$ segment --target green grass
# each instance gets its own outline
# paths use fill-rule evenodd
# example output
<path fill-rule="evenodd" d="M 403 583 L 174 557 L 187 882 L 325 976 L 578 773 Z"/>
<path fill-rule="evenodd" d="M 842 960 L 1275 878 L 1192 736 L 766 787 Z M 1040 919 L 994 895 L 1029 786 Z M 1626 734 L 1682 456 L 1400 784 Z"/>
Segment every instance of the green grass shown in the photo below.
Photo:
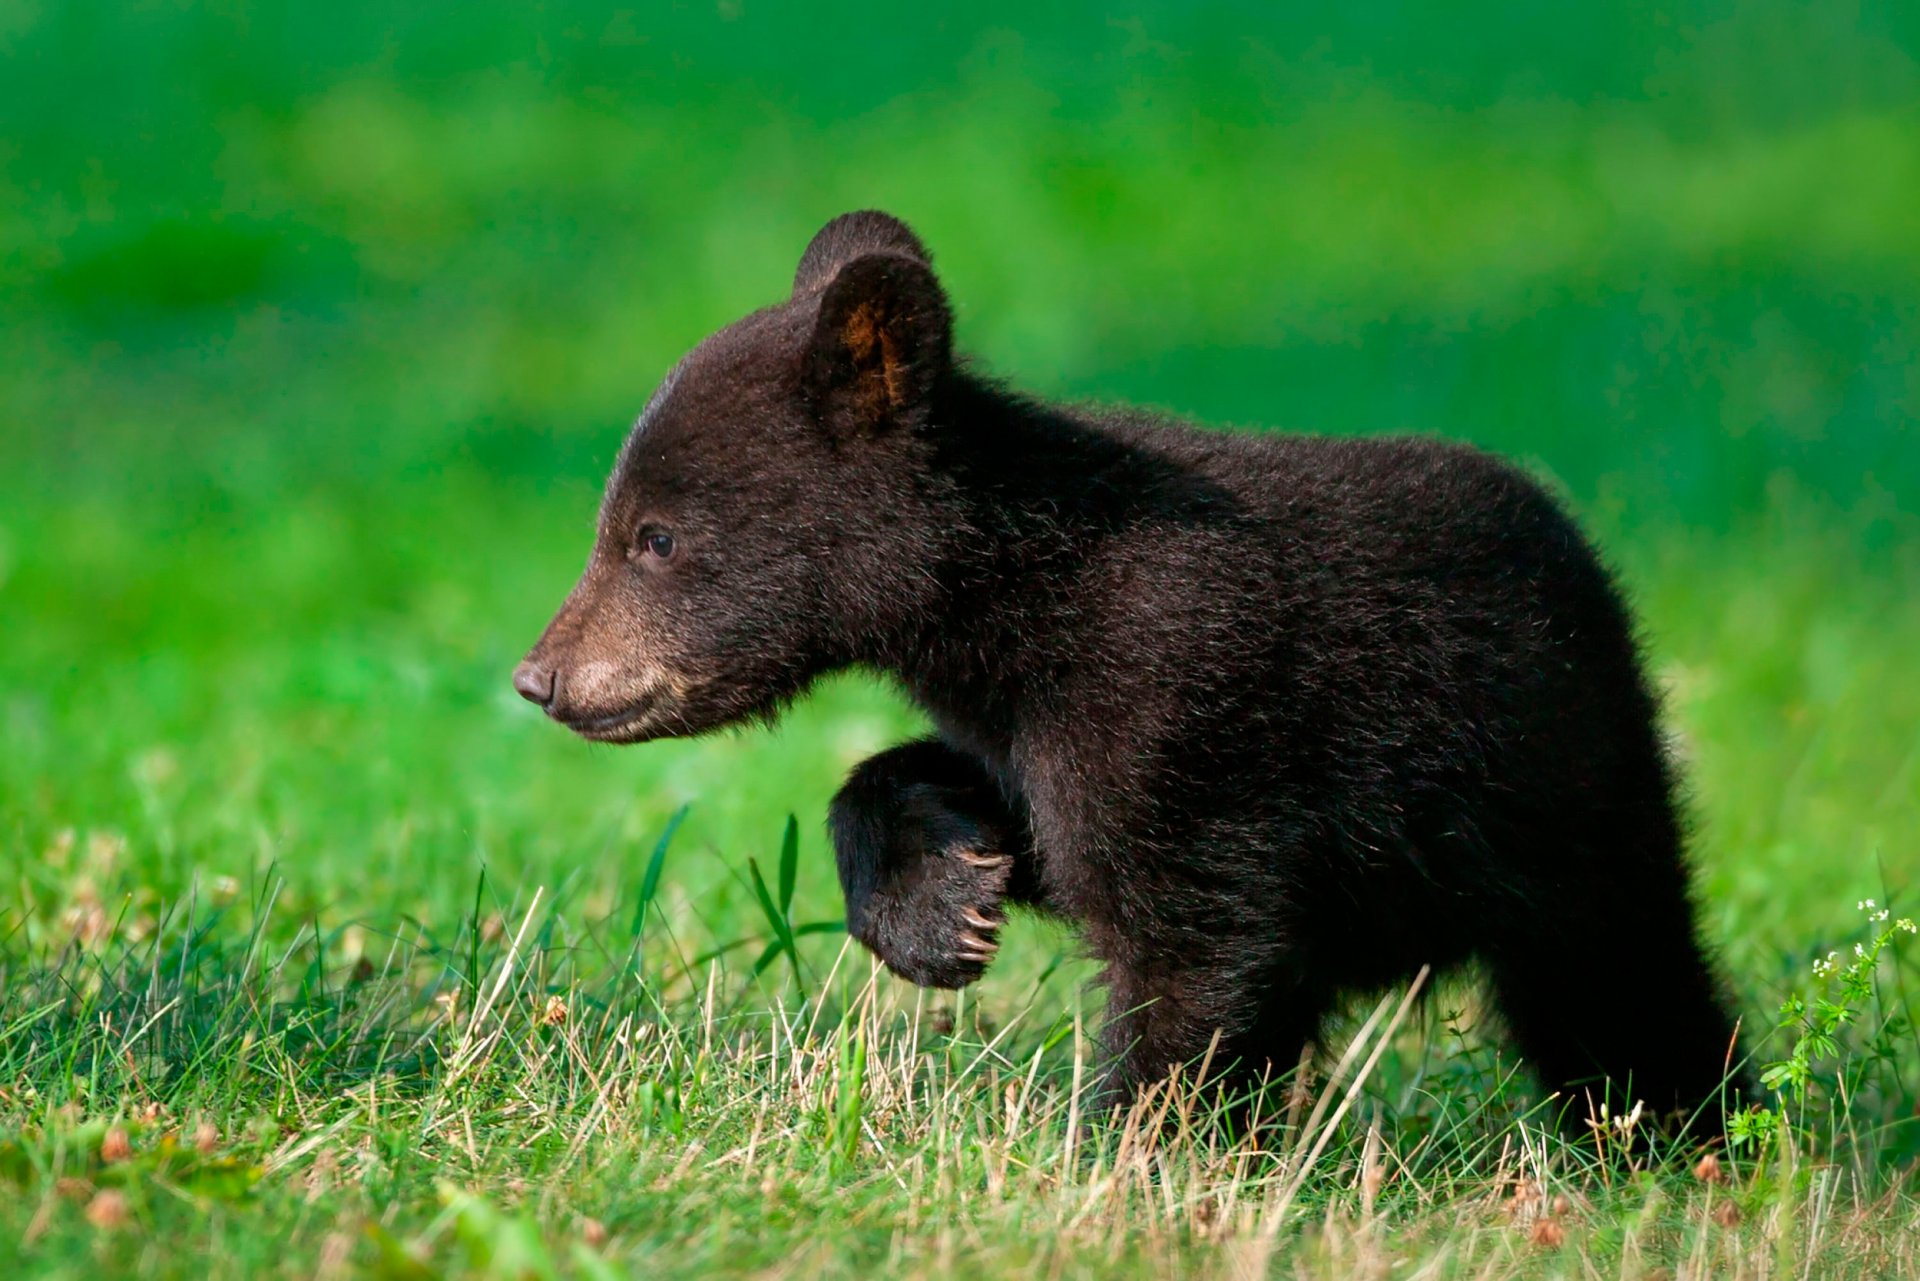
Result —
<path fill-rule="evenodd" d="M 1725 1158 L 1725 1184 L 1696 1176 L 1691 1154 L 1605 1154 L 1547 1137 L 1536 1096 L 1460 980 L 1396 1020 L 1398 993 L 1357 1003 L 1314 1078 L 1274 1096 L 1287 1124 L 1264 1152 L 1229 1146 L 1186 1093 L 1161 1117 L 1082 1127 L 1100 1002 L 1070 935 L 1024 921 L 964 1000 L 915 994 L 847 947 L 820 816 L 848 766 L 920 725 L 896 694 L 860 676 L 830 681 L 775 728 L 618 752 L 573 741 L 518 702 L 505 681 L 584 558 L 601 475 L 653 380 L 699 336 L 777 294 L 808 234 L 832 212 L 877 203 L 911 218 L 935 248 L 970 352 L 1037 392 L 1158 403 L 1209 421 L 1349 433 L 1434 430 L 1514 454 L 1563 489 L 1636 597 L 1691 793 L 1702 917 L 1764 1060 L 1786 1058 L 1794 1037 L 1766 1033 L 1815 960 L 1864 938 L 1861 898 L 1911 916 L 1920 853 L 1920 295 L 1920 26 L 1901 8 L 1736 4 L 1599 12 L 1356 4 L 1321 19 L 1152 5 L 1135 16 L 989 6 L 940 20 L 741 5 L 611 17 L 566 5 L 402 14 L 385 7 L 0 6 L 0 1009 L 0 1257 L 32 1275 L 868 1275 L 1886 1275 L 1917 1270 L 1915 954 L 1898 944 L 1793 1118 L 1793 1142 Z M 1633 991 L 1569 994 L 1630 1010 Z"/>

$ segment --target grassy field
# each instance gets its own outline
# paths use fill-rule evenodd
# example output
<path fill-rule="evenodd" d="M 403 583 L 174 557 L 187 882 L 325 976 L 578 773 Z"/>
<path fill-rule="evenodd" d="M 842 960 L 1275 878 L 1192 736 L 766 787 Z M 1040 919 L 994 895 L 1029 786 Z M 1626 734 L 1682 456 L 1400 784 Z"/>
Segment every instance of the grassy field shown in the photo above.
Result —
<path fill-rule="evenodd" d="M 1912 1025 L 1920 813 L 1920 20 L 1898 5 L 1696 4 L 1589 14 L 1484 3 L 1416 11 L 1351 3 L 1326 25 L 1168 3 L 1131 14 L 990 4 L 944 19 L 735 4 L 652 13 L 524 6 L 0 5 L 0 1258 L 25 1275 L 1781 1276 L 1920 1273 L 1920 1045 Z M 1213 1101 L 1176 1089 L 1138 1116 L 1083 1126 L 1100 1002 L 1069 935 L 1017 922 L 990 976 L 961 1000 L 903 988 L 846 945 L 821 815 L 846 768 L 919 724 L 895 692 L 856 674 L 826 684 L 776 728 L 621 751 L 576 742 L 518 702 L 506 680 L 584 559 L 603 471 L 656 378 L 701 335 L 779 294 L 808 235 L 832 213 L 873 204 L 910 218 L 938 254 L 968 351 L 1040 393 L 1154 403 L 1209 422 L 1279 430 L 1443 432 L 1516 455 L 1568 495 L 1630 585 L 1689 782 L 1702 913 L 1763 1063 L 1786 1062 L 1772 1135 L 1706 1165 L 1617 1125 L 1585 1145 L 1555 1139 L 1467 981 L 1359 1002 L 1312 1072 L 1274 1097 L 1286 1124 L 1262 1151 L 1230 1145 L 1205 1120 Z M 1791 998 L 1816 1030 L 1771 1032 Z M 1570 995 L 1631 1008 L 1630 990 Z"/>

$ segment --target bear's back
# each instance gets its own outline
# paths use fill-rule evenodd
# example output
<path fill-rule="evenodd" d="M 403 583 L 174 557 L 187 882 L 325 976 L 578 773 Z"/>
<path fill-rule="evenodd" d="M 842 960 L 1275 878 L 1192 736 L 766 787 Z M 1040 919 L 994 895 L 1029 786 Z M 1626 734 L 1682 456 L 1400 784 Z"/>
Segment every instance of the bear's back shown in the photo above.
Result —
<path fill-rule="evenodd" d="M 1224 495 L 1220 518 L 1239 529 L 1248 555 L 1270 562 L 1277 574 L 1315 579 L 1339 596 L 1403 590 L 1422 584 L 1457 593 L 1556 596 L 1612 592 L 1606 574 L 1570 516 L 1542 485 L 1512 464 L 1470 445 L 1419 436 L 1337 437 L 1285 433 L 1203 430 L 1141 414 L 1115 413 L 1089 420 L 1095 429 L 1204 483 Z M 1150 496 L 1140 516 L 1156 519 Z"/>
<path fill-rule="evenodd" d="M 1470 446 L 1419 437 L 1352 438 L 1203 431 L 1134 414 L 1102 417 L 1097 429 L 1203 483 L 1221 498 L 1197 510 L 1179 497 L 1190 487 L 1166 486 L 1168 511 L 1144 498 L 1139 519 L 1161 536 L 1115 540 L 1090 574 L 1105 607 L 1091 609 L 1083 642 L 1108 658 L 1103 667 L 1150 654 L 1191 729 L 1205 728 L 1217 746 L 1256 757 L 1321 741 L 1329 754 L 1376 765 L 1383 801 L 1397 778 L 1444 773 L 1531 741 L 1567 749 L 1564 719 L 1647 716 L 1627 612 L 1608 574 L 1567 513 L 1537 482 L 1512 465 Z"/>

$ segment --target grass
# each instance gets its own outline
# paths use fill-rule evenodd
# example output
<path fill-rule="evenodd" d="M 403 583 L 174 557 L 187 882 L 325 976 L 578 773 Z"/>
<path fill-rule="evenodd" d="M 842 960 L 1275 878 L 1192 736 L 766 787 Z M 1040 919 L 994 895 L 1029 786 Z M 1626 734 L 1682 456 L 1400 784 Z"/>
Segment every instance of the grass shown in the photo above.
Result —
<path fill-rule="evenodd" d="M 5 976 L 7 1106 L 28 1120 L 0 1150 L 0 1174 L 23 1192 L 6 1211 L 30 1260 L 154 1273 L 367 1270 L 381 1275 L 836 1274 L 1257 1274 L 1274 1265 L 1318 1275 L 1378 1275 L 1417 1257 L 1424 1275 L 1534 1275 L 1570 1259 L 1625 1275 L 1858 1271 L 1887 1276 L 1913 1267 L 1912 1203 L 1900 1184 L 1784 1147 L 1707 1166 L 1617 1133 L 1588 1147 L 1552 1138 L 1541 1109 L 1485 1042 L 1461 1031 L 1457 987 L 1425 1007 L 1396 991 L 1371 1008 L 1319 1077 L 1276 1091 L 1281 1137 L 1262 1151 L 1223 1139 L 1208 1096 L 1175 1086 L 1088 1130 L 1089 1040 L 1076 1000 L 1044 974 L 1022 992 L 997 977 L 979 996 L 933 1002 L 902 990 L 842 939 L 821 939 L 796 956 L 791 981 L 769 984 L 686 946 L 683 910 L 647 897 L 654 860 L 612 918 L 585 920 L 540 889 L 499 913 L 481 884 L 472 912 L 443 933 L 415 920 L 386 935 L 289 917 L 276 887 L 254 903 L 219 885 L 145 924 L 82 902 L 46 936 L 70 940 Z M 99 841 L 60 852 L 94 876 L 124 852 Z"/>
<path fill-rule="evenodd" d="M 1791 1276 L 1917 1272 L 1915 954 L 1899 935 L 1852 996 L 1811 967 L 1869 937 L 1861 899 L 1911 916 L 1920 834 L 1920 382 L 1916 37 L 1904 14 L 1764 4 L 1560 13 L 1354 4 L 1328 23 L 1150 4 L 1130 18 L 988 6 L 942 20 L 727 7 L 610 17 L 565 4 L 398 16 L 385 7 L 0 7 L 0 890 L 0 1258 L 33 1276 L 299 1275 Z M 1568 495 L 1633 591 L 1690 788 L 1702 916 L 1763 1062 L 1805 1060 L 1777 1140 L 1699 1163 L 1639 1135 L 1563 1143 L 1465 980 L 1358 999 L 1315 1070 L 1270 1096 L 1282 1125 L 1258 1151 L 1206 1123 L 1217 1101 L 1177 1088 L 1140 1115 L 1087 1124 L 1099 999 L 1070 935 L 1017 921 L 989 978 L 958 1000 L 904 989 L 846 945 L 820 815 L 848 766 L 921 724 L 893 690 L 855 675 L 827 683 L 775 729 L 619 752 L 572 741 L 517 702 L 504 679 L 580 565 L 601 474 L 653 379 L 699 336 L 776 293 L 807 234 L 831 212 L 875 203 L 910 216 L 937 250 L 968 350 L 1038 392 L 1162 403 L 1206 420 L 1347 433 L 1431 429 L 1517 455 Z M 1846 1009 L 1831 1043 L 1775 1023 L 1795 996 L 1814 1019 Z M 1569 994 L 1630 1010 L 1634 992 Z"/>

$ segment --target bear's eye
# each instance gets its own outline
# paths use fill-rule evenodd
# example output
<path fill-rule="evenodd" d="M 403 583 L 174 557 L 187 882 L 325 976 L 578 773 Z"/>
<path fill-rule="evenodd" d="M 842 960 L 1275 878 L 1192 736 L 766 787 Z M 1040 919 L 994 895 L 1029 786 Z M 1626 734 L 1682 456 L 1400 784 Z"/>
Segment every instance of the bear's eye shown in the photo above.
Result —
<path fill-rule="evenodd" d="M 672 535 L 664 532 L 654 532 L 643 538 L 643 547 L 646 553 L 659 560 L 669 559 L 673 555 L 676 544 Z"/>

